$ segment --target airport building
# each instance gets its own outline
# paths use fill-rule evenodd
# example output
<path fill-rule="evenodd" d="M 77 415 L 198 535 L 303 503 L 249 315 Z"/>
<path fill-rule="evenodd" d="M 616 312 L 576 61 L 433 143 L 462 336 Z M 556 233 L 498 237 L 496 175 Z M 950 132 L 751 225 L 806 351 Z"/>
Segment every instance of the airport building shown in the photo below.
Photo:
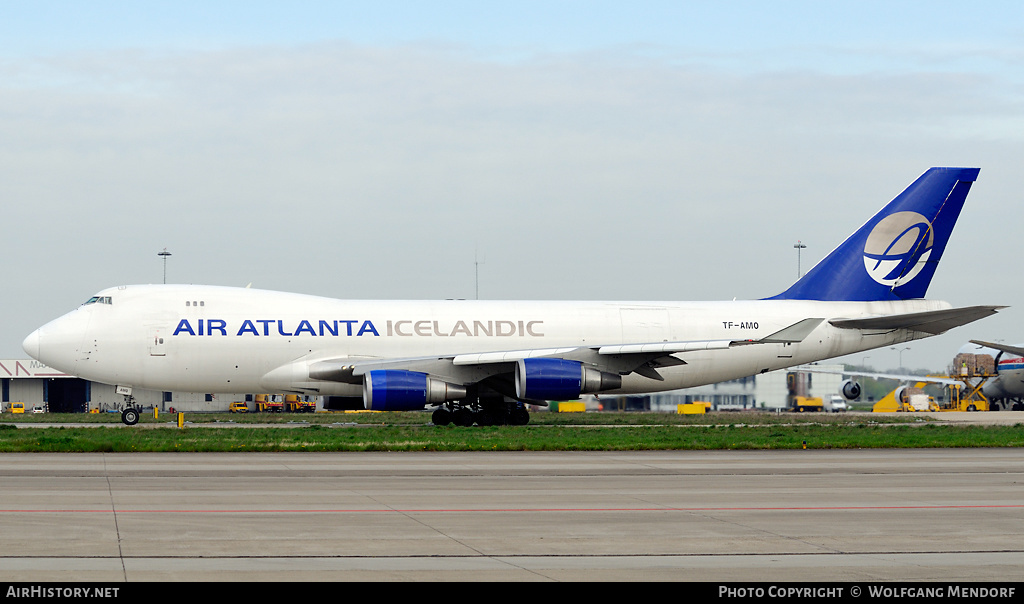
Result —
<path fill-rule="evenodd" d="M 39 407 L 48 412 L 76 413 L 118 411 L 124 408 L 124 396 L 115 392 L 115 386 L 90 381 L 63 373 L 34 360 L 0 360 L 0 378 L 2 382 L 2 411 L 8 411 L 12 402 L 23 402 L 27 410 Z M 132 393 L 136 403 L 146 409 L 154 408 L 164 412 L 182 411 L 197 412 L 227 411 L 232 402 L 252 400 L 252 395 L 185 393 L 134 389 Z"/>
<path fill-rule="evenodd" d="M 797 377 L 791 369 L 774 371 L 729 381 L 685 389 L 645 395 L 614 397 L 598 397 L 604 409 L 661 411 L 666 412 L 675 412 L 679 405 L 700 402 L 711 403 L 711 411 L 739 411 L 746 410 L 781 411 L 790 409 L 794 380 L 805 380 L 805 396 L 821 398 L 826 403 L 839 394 L 840 386 L 844 378 L 839 373 L 810 373 Z M 844 371 L 844 364 L 831 365 L 815 365 L 820 369 L 832 371 Z"/>

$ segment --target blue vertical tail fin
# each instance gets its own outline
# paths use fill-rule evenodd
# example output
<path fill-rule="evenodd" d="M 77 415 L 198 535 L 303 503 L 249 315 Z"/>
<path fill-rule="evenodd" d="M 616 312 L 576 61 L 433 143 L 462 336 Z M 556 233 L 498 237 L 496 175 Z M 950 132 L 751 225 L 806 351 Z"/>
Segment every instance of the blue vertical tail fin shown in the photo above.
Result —
<path fill-rule="evenodd" d="M 980 172 L 979 168 L 931 168 L 920 177 L 786 291 L 769 299 L 785 299 L 839 301 L 867 301 L 923 298 L 972 184 Z"/>

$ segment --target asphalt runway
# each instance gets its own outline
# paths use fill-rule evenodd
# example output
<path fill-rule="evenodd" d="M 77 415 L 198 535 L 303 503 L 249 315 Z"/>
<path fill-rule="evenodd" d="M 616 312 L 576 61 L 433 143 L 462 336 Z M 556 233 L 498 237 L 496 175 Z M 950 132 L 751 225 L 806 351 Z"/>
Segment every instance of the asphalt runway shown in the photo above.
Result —
<path fill-rule="evenodd" d="M 266 454 L 3 454 L 0 470 L 0 581 L 558 581 L 1018 581 L 1024 564 L 1024 449 L 954 450 L 901 450 L 582 453 L 578 452 Z"/>

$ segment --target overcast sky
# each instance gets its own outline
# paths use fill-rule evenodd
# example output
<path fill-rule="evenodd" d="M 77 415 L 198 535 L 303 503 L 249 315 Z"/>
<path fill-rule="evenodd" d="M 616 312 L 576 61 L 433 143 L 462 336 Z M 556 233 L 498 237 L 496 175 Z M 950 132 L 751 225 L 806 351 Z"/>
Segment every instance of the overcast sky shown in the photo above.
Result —
<path fill-rule="evenodd" d="M 801 260 L 805 272 L 931 165 L 982 168 L 928 295 L 957 305 L 1008 304 L 1012 309 L 938 338 L 911 343 L 901 356 L 904 366 L 942 369 L 971 337 L 1024 343 L 1024 284 L 1012 261 L 1024 222 L 1024 4 L 1017 2 L 603 2 L 599 1 L 415 2 L 0 1 L 0 178 L 5 266 L 0 358 L 25 358 L 19 343 L 29 332 L 111 285 L 162 282 L 161 250 L 168 249 L 167 281 L 260 287 L 344 298 L 474 298 L 477 260 L 481 299 L 700 300 L 767 297 L 785 290 L 797 276 L 796 241 L 806 244 Z M 847 359 L 884 369 L 898 366 L 898 350 L 884 349 Z"/>

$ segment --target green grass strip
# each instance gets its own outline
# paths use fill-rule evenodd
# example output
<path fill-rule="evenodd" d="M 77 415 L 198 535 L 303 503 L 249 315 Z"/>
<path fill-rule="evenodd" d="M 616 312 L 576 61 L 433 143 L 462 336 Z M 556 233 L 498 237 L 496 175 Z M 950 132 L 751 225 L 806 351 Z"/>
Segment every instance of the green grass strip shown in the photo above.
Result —
<path fill-rule="evenodd" d="M 199 427 L 106 427 L 17 428 L 10 425 L 0 426 L 0 452 L 184 452 L 411 451 L 548 451 L 731 450 L 807 449 L 1024 447 L 1024 427 L 933 424 L 884 425 L 839 423 L 828 425 L 805 423 L 770 425 L 622 425 L 618 426 L 544 425 L 463 428 L 426 425 L 313 425 L 295 428 Z"/>

